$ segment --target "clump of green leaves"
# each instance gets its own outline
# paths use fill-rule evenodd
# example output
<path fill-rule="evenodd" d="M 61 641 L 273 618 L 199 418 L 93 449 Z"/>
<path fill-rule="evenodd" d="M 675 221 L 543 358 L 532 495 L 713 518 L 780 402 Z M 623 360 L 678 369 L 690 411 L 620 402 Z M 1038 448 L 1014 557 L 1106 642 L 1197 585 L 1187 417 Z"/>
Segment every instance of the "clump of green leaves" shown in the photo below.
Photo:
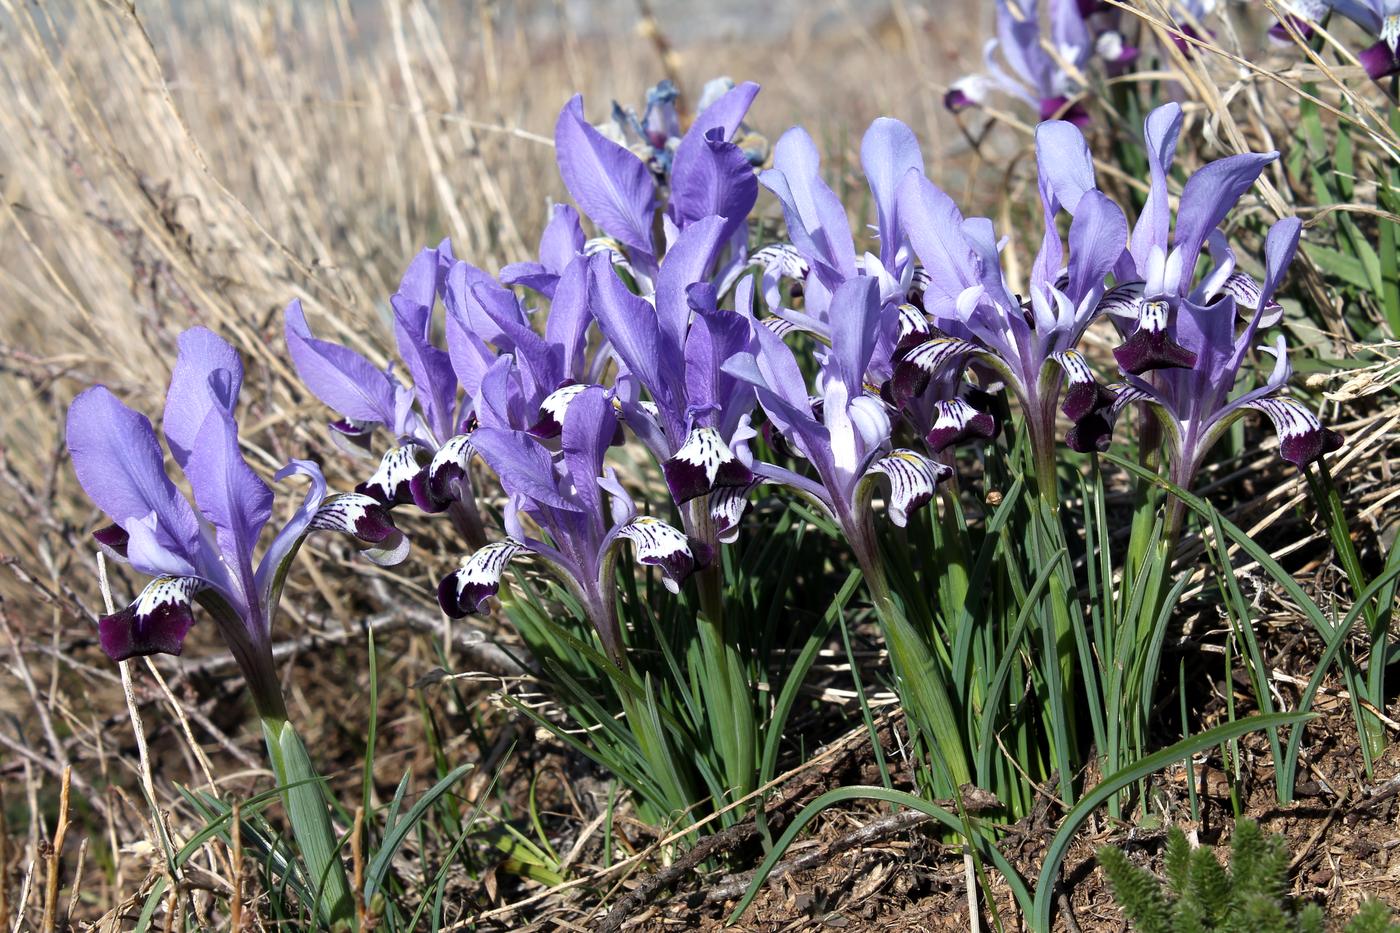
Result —
<path fill-rule="evenodd" d="M 1305 933 L 1323 933 L 1325 925 L 1322 909 L 1313 903 L 1297 910 L 1288 896 L 1288 852 L 1286 840 L 1280 835 L 1265 836 L 1254 821 L 1240 820 L 1232 837 L 1230 867 L 1223 867 L 1210 846 L 1192 849 L 1183 832 L 1174 826 L 1169 832 L 1164 861 L 1165 886 L 1149 871 L 1132 864 L 1120 849 L 1105 846 L 1096 854 L 1117 901 L 1139 933 L 1194 933 L 1198 931 L 1226 931 L 1230 933 L 1256 933 L 1263 930 Z M 1344 929 L 1346 933 L 1400 933 L 1400 925 L 1392 922 L 1389 909 L 1381 901 L 1368 901 Z"/>

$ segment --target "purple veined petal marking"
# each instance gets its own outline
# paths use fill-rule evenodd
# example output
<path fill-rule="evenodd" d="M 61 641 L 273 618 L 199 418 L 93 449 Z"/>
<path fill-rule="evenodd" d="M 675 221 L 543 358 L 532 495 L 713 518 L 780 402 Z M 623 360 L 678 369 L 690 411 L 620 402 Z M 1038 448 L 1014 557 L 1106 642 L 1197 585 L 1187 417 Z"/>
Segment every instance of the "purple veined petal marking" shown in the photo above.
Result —
<path fill-rule="evenodd" d="M 715 427 L 697 427 L 691 431 L 681 448 L 663 463 L 663 472 L 673 496 L 678 505 L 708 493 L 717 486 L 724 487 L 744 486 L 753 481 L 753 475 L 749 468 L 737 458 Z"/>
<path fill-rule="evenodd" d="M 905 303 L 898 306 L 898 328 L 897 349 L 912 347 L 926 342 L 933 333 L 925 312 L 913 303 Z"/>
<path fill-rule="evenodd" d="M 1143 296 L 1143 284 L 1139 282 L 1129 282 L 1114 287 L 1106 292 L 1099 302 L 1097 308 L 1097 314 L 1105 314 L 1131 321 L 1138 321 L 1142 314 Z"/>
<path fill-rule="evenodd" d="M 991 415 L 978 410 L 961 398 L 954 398 L 936 403 L 937 416 L 925 439 L 932 451 L 939 452 L 974 438 L 988 439 L 994 436 L 996 425 Z"/>
<path fill-rule="evenodd" d="M 1295 399 L 1284 397 L 1266 397 L 1246 404 L 1246 406 L 1264 413 L 1272 422 L 1280 438 L 1279 456 L 1301 469 L 1328 453 L 1336 451 L 1345 443 L 1342 435 L 1323 426 L 1312 410 Z"/>
<path fill-rule="evenodd" d="M 1107 451 L 1111 443 L 1113 429 L 1120 414 L 1130 404 L 1141 401 L 1152 402 L 1152 398 L 1146 391 L 1129 385 L 1118 383 L 1104 388 L 1105 393 L 1112 396 L 1112 401 L 1108 406 L 1094 408 L 1075 424 L 1066 435 L 1066 443 L 1071 449 L 1082 453 Z"/>
<path fill-rule="evenodd" d="M 372 496 L 356 493 L 347 493 L 327 498 L 317 510 L 309 525 L 309 529 L 334 531 L 350 534 L 368 543 L 375 544 L 382 543 L 398 532 L 386 507 Z"/>
<path fill-rule="evenodd" d="M 557 437 L 561 433 L 566 412 L 570 403 L 581 393 L 590 387 L 586 384 L 577 383 L 564 386 L 553 391 L 541 402 L 539 410 L 539 420 L 527 431 L 531 436 L 541 439 Z"/>
<path fill-rule="evenodd" d="M 937 484 L 953 475 L 952 468 L 910 449 L 897 448 L 888 455 L 876 461 L 870 467 L 866 475 L 879 474 L 887 477 L 890 485 L 890 494 L 887 507 L 891 520 L 898 528 L 907 525 L 909 515 L 925 506 L 933 497 Z"/>
<path fill-rule="evenodd" d="M 413 491 L 416 503 L 423 509 L 424 503 L 419 499 L 426 499 L 431 508 L 424 511 L 439 510 L 452 496 L 451 484 L 467 478 L 470 461 L 477 454 L 471 443 L 470 433 L 463 433 L 452 437 L 436 451 L 427 468 L 415 478 Z"/>
<path fill-rule="evenodd" d="M 783 338 L 792 333 L 799 330 L 798 325 L 793 322 L 783 318 L 777 317 L 768 317 L 760 320 L 759 323 L 770 330 L 774 334 L 780 338 Z"/>
<path fill-rule="evenodd" d="M 755 251 L 750 260 L 750 265 L 759 267 L 765 272 L 779 278 L 786 278 L 800 281 L 805 280 L 810 273 L 810 265 L 793 245 L 786 243 L 773 243 Z"/>
<path fill-rule="evenodd" d="M 649 516 L 639 516 L 617 533 L 619 537 L 632 541 L 636 549 L 637 561 L 645 565 L 657 567 L 661 572 L 664 585 L 672 594 L 678 594 L 682 583 L 696 567 L 696 559 L 685 534 L 662 520 Z"/>
<path fill-rule="evenodd" d="M 923 302 L 924 294 L 932 283 L 932 276 L 922 264 L 915 264 L 906 293 L 908 302 L 923 310 Z"/>
<path fill-rule="evenodd" d="M 741 486 L 723 486 L 715 488 L 709 495 L 708 504 L 710 517 L 717 541 L 724 544 L 731 544 L 737 539 L 742 520 L 750 504 L 749 495 L 760 482 L 756 480 Z"/>
<path fill-rule="evenodd" d="M 931 377 L 940 375 L 952 367 L 961 365 L 969 356 L 980 352 L 980 347 L 968 341 L 947 337 L 936 337 L 917 346 L 906 354 L 895 367 L 891 388 L 896 402 L 901 405 L 922 392 Z"/>
<path fill-rule="evenodd" d="M 1052 354 L 1051 359 L 1058 363 L 1068 383 L 1061 409 L 1067 417 L 1076 422 L 1080 421 L 1096 410 L 1111 404 L 1114 399 L 1098 382 L 1085 357 L 1076 350 L 1067 350 Z"/>
<path fill-rule="evenodd" d="M 461 618 L 467 615 L 479 613 L 487 600 L 498 593 L 501 577 L 509 562 L 518 554 L 529 549 L 522 542 L 509 538 L 503 541 L 488 544 L 461 560 L 459 567 L 440 581 L 437 593 L 438 602 L 444 613 L 451 618 Z"/>
<path fill-rule="evenodd" d="M 1259 316 L 1258 327 L 1267 328 L 1275 326 L 1282 317 L 1283 306 L 1272 299 L 1267 300 L 1263 308 L 1258 307 L 1263 296 L 1259 283 L 1250 275 L 1237 271 L 1228 276 L 1222 286 L 1221 292 L 1234 298 L 1238 308 L 1261 312 Z"/>
<path fill-rule="evenodd" d="M 198 578 L 161 576 L 152 580 L 132 604 L 118 612 L 99 619 L 99 641 L 105 653 L 115 662 L 160 653 L 180 655 L 185 637 L 194 622 L 192 602 L 195 594 L 205 585 Z"/>
<path fill-rule="evenodd" d="M 1150 370 L 1169 368 L 1192 368 L 1196 362 L 1196 354 L 1177 343 L 1168 333 L 1169 304 L 1166 300 L 1155 299 L 1142 302 L 1137 330 L 1114 350 L 1115 358 L 1124 371 L 1133 375 L 1139 375 Z"/>
<path fill-rule="evenodd" d="M 387 506 L 412 503 L 414 499 L 412 493 L 412 480 L 424 469 L 418 463 L 416 445 L 406 444 L 392 448 L 385 453 L 376 472 L 367 480 L 356 487 L 356 492 L 370 496 Z"/>

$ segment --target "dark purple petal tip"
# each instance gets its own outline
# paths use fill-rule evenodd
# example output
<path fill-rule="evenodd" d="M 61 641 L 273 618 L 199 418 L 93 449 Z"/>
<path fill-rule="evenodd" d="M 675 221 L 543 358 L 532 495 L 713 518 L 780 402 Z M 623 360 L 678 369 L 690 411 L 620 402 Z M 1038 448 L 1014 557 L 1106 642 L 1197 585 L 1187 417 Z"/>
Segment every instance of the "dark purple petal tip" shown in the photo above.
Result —
<path fill-rule="evenodd" d="M 1170 338 L 1166 330 L 1151 330 L 1141 327 L 1120 346 L 1114 349 L 1114 355 L 1119 365 L 1125 372 L 1136 375 L 1155 369 L 1174 368 L 1192 368 L 1196 362 L 1196 355 Z"/>
<path fill-rule="evenodd" d="M 523 544 L 512 539 L 485 545 L 461 562 L 458 569 L 441 580 L 437 589 L 438 602 L 444 613 L 453 619 L 481 612 L 487 600 L 498 593 L 501 576 L 510 560 L 525 548 Z"/>
<path fill-rule="evenodd" d="M 944 107 L 951 112 L 958 113 L 975 106 L 975 102 L 963 89 L 955 87 L 946 92 L 943 99 Z"/>
<path fill-rule="evenodd" d="M 1082 129 L 1091 122 L 1091 116 L 1081 101 L 1070 102 L 1069 98 L 1062 96 L 1052 97 L 1040 100 L 1040 117 L 1042 121 L 1056 119 L 1066 121 Z"/>
<path fill-rule="evenodd" d="M 1095 411 L 1110 406 L 1114 400 L 1114 395 L 1096 381 L 1091 380 L 1087 382 L 1071 382 L 1061 408 L 1066 417 L 1078 423 Z"/>
<path fill-rule="evenodd" d="M 194 622 L 191 599 L 201 585 L 195 578 L 161 577 L 152 581 L 131 605 L 118 612 L 99 619 L 99 641 L 105 653 L 114 661 L 157 654 L 180 655 L 185 638 Z"/>
<path fill-rule="evenodd" d="M 1357 57 L 1371 79 L 1378 81 L 1400 72 L 1400 57 L 1387 41 L 1383 39 L 1359 53 Z"/>
<path fill-rule="evenodd" d="M 381 544 L 398 533 L 388 508 L 373 497 L 359 493 L 337 495 L 328 499 L 319 507 L 309 526 L 313 530 L 328 530 L 351 534 L 369 544 Z"/>
<path fill-rule="evenodd" d="M 961 398 L 937 403 L 938 415 L 925 439 L 931 450 L 936 453 L 975 438 L 991 439 L 995 434 L 996 422 L 989 413 L 978 411 Z"/>
<path fill-rule="evenodd" d="M 754 477 L 750 469 L 736 457 L 714 428 L 702 427 L 692 431 L 683 445 L 674 455 L 663 463 L 663 472 L 675 501 L 679 504 L 709 493 L 717 487 L 745 486 L 752 482 Z"/>
<path fill-rule="evenodd" d="M 103 550 L 113 556 L 120 559 L 126 559 L 129 536 L 123 528 L 115 524 L 111 524 L 93 531 L 92 536 Z"/>
<path fill-rule="evenodd" d="M 635 519 L 618 533 L 619 537 L 632 541 L 636 548 L 636 556 L 639 563 L 650 566 L 655 566 L 661 571 L 663 583 L 670 592 L 678 594 L 681 584 L 697 567 L 697 555 L 692 553 L 690 540 L 681 532 L 665 522 L 650 516 L 642 516 Z"/>

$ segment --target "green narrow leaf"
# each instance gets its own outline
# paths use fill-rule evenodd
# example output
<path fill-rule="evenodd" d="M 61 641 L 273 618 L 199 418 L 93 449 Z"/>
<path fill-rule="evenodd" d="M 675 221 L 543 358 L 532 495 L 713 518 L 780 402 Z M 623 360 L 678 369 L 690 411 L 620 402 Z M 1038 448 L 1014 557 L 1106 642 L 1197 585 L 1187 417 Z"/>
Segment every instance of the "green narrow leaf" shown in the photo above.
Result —
<path fill-rule="evenodd" d="M 1310 713 L 1278 713 L 1271 715 L 1260 715 L 1221 725 L 1178 742 L 1167 748 L 1147 756 L 1107 777 L 1084 795 L 1065 817 L 1050 844 L 1037 882 L 1031 918 L 1031 928 L 1039 933 L 1050 933 L 1055 890 L 1060 866 L 1078 829 L 1099 806 L 1123 789 L 1175 763 L 1221 743 L 1257 730 L 1285 726 L 1297 726 L 1316 717 Z"/>
<path fill-rule="evenodd" d="M 366 901 L 370 901 L 382 885 L 395 855 L 410 832 L 429 808 L 466 774 L 473 768 L 472 764 L 467 763 L 456 767 L 417 800 L 404 817 L 385 833 L 384 841 L 367 866 L 365 877 L 364 894 Z"/>

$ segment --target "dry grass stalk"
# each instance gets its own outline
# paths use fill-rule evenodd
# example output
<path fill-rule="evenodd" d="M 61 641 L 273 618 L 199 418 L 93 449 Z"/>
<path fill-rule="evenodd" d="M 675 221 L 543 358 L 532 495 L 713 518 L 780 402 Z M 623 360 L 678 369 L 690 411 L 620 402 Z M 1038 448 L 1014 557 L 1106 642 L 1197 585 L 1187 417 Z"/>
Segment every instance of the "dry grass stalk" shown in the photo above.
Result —
<path fill-rule="evenodd" d="M 69 826 L 69 801 L 71 766 L 65 766 L 60 785 L 60 796 L 57 822 L 46 860 L 45 890 L 43 905 L 43 916 L 40 929 L 43 933 L 52 933 L 57 929 L 58 919 L 57 909 L 61 880 L 63 850 Z"/>

